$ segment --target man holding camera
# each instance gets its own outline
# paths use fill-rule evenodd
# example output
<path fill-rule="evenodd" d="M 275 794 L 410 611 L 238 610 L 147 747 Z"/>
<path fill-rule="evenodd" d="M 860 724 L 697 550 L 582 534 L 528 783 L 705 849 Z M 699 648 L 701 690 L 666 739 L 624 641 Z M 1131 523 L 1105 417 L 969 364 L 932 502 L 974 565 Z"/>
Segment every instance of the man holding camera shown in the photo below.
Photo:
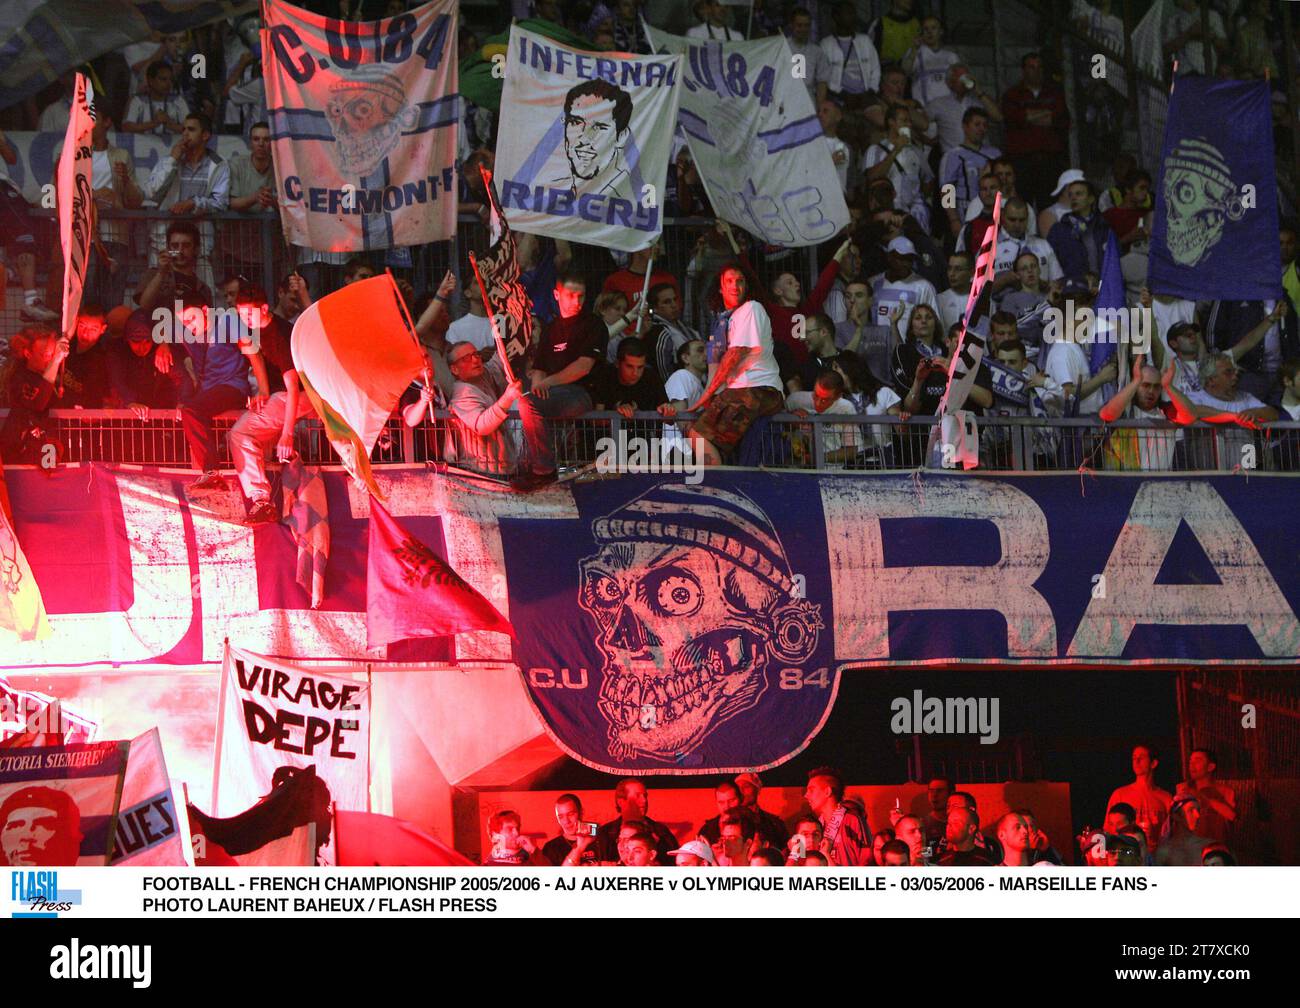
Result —
<path fill-rule="evenodd" d="M 597 865 L 595 824 L 584 822 L 581 801 L 576 795 L 567 792 L 556 800 L 554 810 L 556 820 L 561 830 L 560 834 L 548 841 L 542 848 L 542 855 L 551 865 L 569 867 Z"/>

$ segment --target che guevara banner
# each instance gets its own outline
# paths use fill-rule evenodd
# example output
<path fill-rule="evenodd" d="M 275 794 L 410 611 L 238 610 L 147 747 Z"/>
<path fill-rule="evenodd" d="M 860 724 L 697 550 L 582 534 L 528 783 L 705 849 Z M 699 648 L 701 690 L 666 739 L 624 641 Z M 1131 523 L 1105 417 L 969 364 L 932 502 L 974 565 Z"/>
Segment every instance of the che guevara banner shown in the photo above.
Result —
<path fill-rule="evenodd" d="M 584 52 L 514 26 L 507 51 L 496 164 L 496 183 L 508 223 L 517 230 L 628 251 L 649 247 L 662 230 L 662 204 L 679 94 L 680 57 Z"/>
<path fill-rule="evenodd" d="M 94 91 L 86 77 L 79 73 L 75 75 L 74 94 L 60 162 L 57 171 L 58 211 L 60 238 L 63 247 L 64 269 L 62 298 L 63 332 L 69 336 L 75 333 L 77 314 L 80 306 L 91 245 L 94 235 L 94 205 L 92 181 L 92 134 L 95 122 Z"/>
<path fill-rule="evenodd" d="M 213 792 L 215 815 L 229 817 L 246 810 L 271 791 L 274 772 L 282 766 L 305 768 L 312 765 L 327 787 L 337 808 L 366 811 L 368 798 L 370 711 L 369 689 L 365 682 L 323 673 L 227 645 L 224 656 Z"/>
<path fill-rule="evenodd" d="M 0 864 L 12 867 L 45 867 L 105 865 L 112 846 L 129 746 L 125 741 L 106 742 L 48 747 L 4 749 L 0 754 Z"/>
<path fill-rule="evenodd" d="M 802 80 L 793 76 L 790 46 L 782 35 L 754 41 L 724 43 L 678 37 L 647 26 L 647 35 L 655 50 L 682 55 L 682 91 L 678 119 L 716 215 L 773 245 L 796 247 L 815 245 L 827 240 L 848 226 L 849 214 L 837 173 L 825 143 L 820 121 Z"/>
<path fill-rule="evenodd" d="M 1281 266 L 1278 239 L 1278 213 L 1270 90 L 1267 81 L 1220 80 L 1195 75 L 1178 77 L 1170 98 L 1152 230 L 1148 283 L 1153 292 L 1191 299 L 1271 300 L 1281 296 Z"/>
<path fill-rule="evenodd" d="M 456 0 L 434 0 L 412 11 L 368 23 L 329 19 L 277 0 L 268 0 L 262 32 L 263 63 L 281 217 L 288 242 L 324 251 L 356 251 L 422 244 L 451 238 L 455 229 L 457 190 L 455 167 L 459 113 L 456 60 L 457 10 Z"/>

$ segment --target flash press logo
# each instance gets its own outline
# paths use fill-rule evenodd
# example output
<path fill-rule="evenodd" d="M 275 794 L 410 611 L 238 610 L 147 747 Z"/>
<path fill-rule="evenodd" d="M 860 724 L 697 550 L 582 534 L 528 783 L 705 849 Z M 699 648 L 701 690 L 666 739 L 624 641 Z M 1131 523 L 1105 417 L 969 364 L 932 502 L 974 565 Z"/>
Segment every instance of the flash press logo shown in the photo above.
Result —
<path fill-rule="evenodd" d="M 913 691 L 912 697 L 896 697 L 891 704 L 892 713 L 891 730 L 896 734 L 943 734 L 948 735 L 979 734 L 981 744 L 996 744 L 1000 738 L 999 699 L 986 697 L 947 698 L 927 697 L 919 689 Z"/>
<path fill-rule="evenodd" d="M 61 912 L 70 911 L 74 905 L 81 905 L 81 890 L 58 890 L 58 872 L 51 870 L 31 871 L 13 870 L 11 874 L 11 900 L 25 909 L 11 911 L 12 918 L 57 918 Z"/>
<path fill-rule="evenodd" d="M 51 946 L 50 976 L 54 979 L 81 980 L 92 979 L 131 980 L 133 988 L 142 989 L 151 986 L 151 969 L 152 947 L 148 945 L 82 945 L 76 937 L 67 945 Z"/>
<path fill-rule="evenodd" d="M 1078 305 L 1072 300 L 1065 300 L 1063 308 L 1049 307 L 1044 312 L 1043 338 L 1047 343 L 1068 342 L 1083 344 L 1100 343 L 1131 344 L 1137 353 L 1147 353 L 1150 349 L 1150 313 L 1142 308 L 1104 308 L 1097 310 L 1089 306 Z"/>

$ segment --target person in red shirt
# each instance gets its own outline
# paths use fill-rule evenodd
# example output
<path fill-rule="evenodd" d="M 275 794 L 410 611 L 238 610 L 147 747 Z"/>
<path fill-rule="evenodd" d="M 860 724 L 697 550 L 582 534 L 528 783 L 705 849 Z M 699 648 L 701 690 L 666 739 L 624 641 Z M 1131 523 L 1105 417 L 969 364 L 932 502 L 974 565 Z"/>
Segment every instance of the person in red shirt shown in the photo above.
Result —
<path fill-rule="evenodd" d="M 1144 225 L 1144 219 L 1150 211 L 1149 199 L 1152 182 L 1150 174 L 1143 169 L 1134 169 L 1124 180 L 1121 186 L 1122 202 L 1104 212 L 1103 216 L 1117 237 L 1123 253 L 1127 253 L 1135 242 L 1148 240 L 1149 234 Z"/>
<path fill-rule="evenodd" d="M 616 292 L 624 295 L 630 308 L 634 309 L 638 307 L 645 284 L 646 271 L 651 267 L 651 261 L 660 262 L 662 254 L 661 244 L 657 242 L 649 248 L 631 253 L 627 266 L 608 275 L 603 282 L 601 293 Z M 682 296 L 678 280 L 673 274 L 661 269 L 654 269 L 651 275 L 650 288 L 665 283 L 671 285 L 680 301 Z M 635 335 L 637 325 L 633 321 L 623 331 L 624 336 Z"/>
<path fill-rule="evenodd" d="M 1001 101 L 1005 124 L 1004 154 L 1015 162 L 1020 179 L 1022 195 L 1040 207 L 1050 201 L 1052 182 L 1066 166 L 1070 117 L 1063 92 L 1045 79 L 1041 55 L 1032 51 L 1022 58 L 1022 80 L 1004 93 Z"/>

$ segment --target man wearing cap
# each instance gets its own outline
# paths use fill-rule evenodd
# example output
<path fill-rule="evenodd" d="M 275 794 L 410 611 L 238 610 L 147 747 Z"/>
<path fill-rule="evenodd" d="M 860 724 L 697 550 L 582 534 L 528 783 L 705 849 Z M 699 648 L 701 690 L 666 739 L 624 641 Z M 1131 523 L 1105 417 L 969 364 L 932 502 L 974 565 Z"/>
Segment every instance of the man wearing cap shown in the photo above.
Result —
<path fill-rule="evenodd" d="M 1067 191 L 1071 209 L 1052 228 L 1046 239 L 1055 253 L 1064 276 L 1070 278 L 1081 278 L 1086 273 L 1100 275 L 1104 256 L 1111 230 L 1101 213 L 1097 211 L 1095 189 L 1086 179 L 1069 183 Z"/>
<path fill-rule="evenodd" d="M 10 794 L 0 806 L 0 863 L 13 867 L 42 866 L 73 866 L 77 864 L 82 838 L 80 812 L 70 795 L 63 791 L 41 786 L 21 788 Z"/>
<path fill-rule="evenodd" d="M 784 849 L 789 837 L 789 833 L 783 820 L 777 816 L 761 808 L 758 803 L 758 798 L 763 786 L 761 779 L 758 774 L 751 771 L 736 776 L 735 783 L 740 791 L 742 799 L 741 805 L 755 817 L 758 825 L 758 831 L 771 846 Z"/>
<path fill-rule="evenodd" d="M 699 838 L 685 842 L 681 847 L 668 852 L 670 856 L 674 857 L 676 866 L 681 867 L 716 867 L 717 863 L 712 848 L 707 841 Z"/>
<path fill-rule="evenodd" d="M 908 238 L 899 236 L 892 239 L 886 246 L 886 268 L 883 273 L 871 278 L 872 296 L 878 322 L 886 325 L 893 324 L 895 310 L 901 306 L 902 312 L 896 323 L 898 331 L 907 334 L 912 309 L 918 304 L 926 304 L 938 313 L 938 299 L 933 285 L 914 271 L 916 248 Z"/>
<path fill-rule="evenodd" d="M 1037 52 L 1029 52 L 1021 60 L 1022 80 L 1006 90 L 1002 98 L 1002 108 L 1005 118 L 1005 153 L 1017 163 L 1022 179 L 1022 189 L 1030 198 L 1037 199 L 1042 196 L 1051 178 L 1061 170 L 1066 157 L 1071 118 L 1063 92 L 1045 78 L 1042 57 Z"/>
<path fill-rule="evenodd" d="M 771 321 L 763 305 L 749 299 L 748 282 L 740 265 L 734 264 L 723 268 L 719 281 L 724 310 L 717 321 L 708 345 L 709 380 L 702 397 L 688 408 L 690 412 L 701 412 L 689 431 L 694 451 L 706 466 L 721 464 L 721 451 L 735 449 L 751 425 L 760 418 L 780 412 L 784 405 L 783 384 L 774 354 Z"/>

